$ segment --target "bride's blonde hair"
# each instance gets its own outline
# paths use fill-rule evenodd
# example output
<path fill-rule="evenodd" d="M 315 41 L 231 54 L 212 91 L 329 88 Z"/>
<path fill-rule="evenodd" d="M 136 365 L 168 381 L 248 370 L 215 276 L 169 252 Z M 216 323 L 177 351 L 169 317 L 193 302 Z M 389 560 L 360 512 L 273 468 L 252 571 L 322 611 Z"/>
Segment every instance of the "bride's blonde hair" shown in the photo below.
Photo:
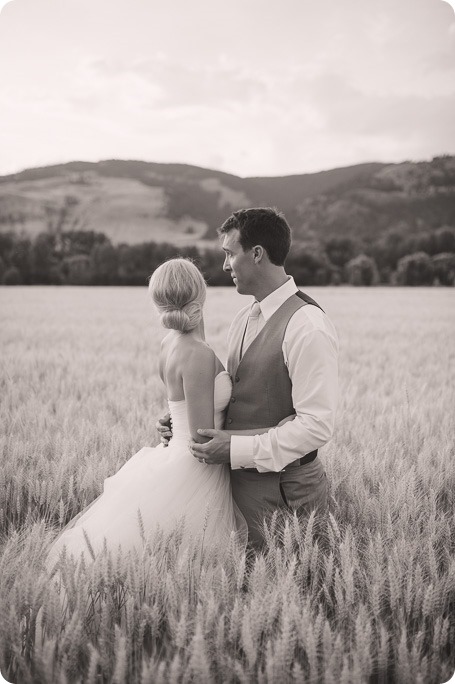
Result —
<path fill-rule="evenodd" d="M 149 282 L 149 291 L 160 314 L 161 323 L 165 328 L 174 329 L 184 333 L 188 332 L 196 328 L 201 320 L 203 307 L 206 297 L 206 284 L 201 273 L 195 264 L 188 259 L 180 258 L 175 258 L 161 264 L 153 273 Z"/>

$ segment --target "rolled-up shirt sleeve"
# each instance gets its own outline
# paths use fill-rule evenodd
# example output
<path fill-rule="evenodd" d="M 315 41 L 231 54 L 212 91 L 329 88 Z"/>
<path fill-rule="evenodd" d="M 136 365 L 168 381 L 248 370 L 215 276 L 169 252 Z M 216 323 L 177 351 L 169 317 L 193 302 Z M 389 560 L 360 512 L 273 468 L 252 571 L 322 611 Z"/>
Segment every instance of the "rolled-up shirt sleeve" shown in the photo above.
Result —
<path fill-rule="evenodd" d="M 260 472 L 279 471 L 292 462 L 308 453 L 325 445 L 332 436 L 335 422 L 338 397 L 338 340 L 334 327 L 319 309 L 317 314 L 312 312 L 311 317 L 321 323 L 318 327 L 294 325 L 290 321 L 283 346 L 283 352 L 292 384 L 292 398 L 296 415 L 294 419 L 261 435 L 231 437 L 231 469 L 254 467 Z"/>

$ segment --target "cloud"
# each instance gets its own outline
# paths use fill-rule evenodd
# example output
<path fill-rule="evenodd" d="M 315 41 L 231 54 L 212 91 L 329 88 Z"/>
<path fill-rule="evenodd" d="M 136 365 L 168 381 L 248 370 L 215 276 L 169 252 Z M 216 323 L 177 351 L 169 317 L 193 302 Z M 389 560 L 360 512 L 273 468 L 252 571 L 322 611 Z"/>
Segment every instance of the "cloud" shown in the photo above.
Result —
<path fill-rule="evenodd" d="M 232 103 L 241 103 L 246 104 L 267 94 L 267 86 L 262 81 L 260 76 L 250 74 L 239 66 L 220 63 L 202 66 L 187 65 L 160 54 L 152 58 L 133 60 L 95 60 L 91 66 L 98 78 L 117 83 L 119 87 L 127 79 L 134 89 L 134 85 L 154 94 L 152 105 L 156 107 L 169 108 L 194 106 L 198 107 L 211 106 L 223 107 Z"/>
<path fill-rule="evenodd" d="M 327 73 L 315 79 L 297 79 L 294 83 L 294 88 L 304 95 L 307 104 L 312 106 L 321 123 L 320 129 L 339 136 L 354 135 L 361 139 L 365 137 L 383 139 L 387 137 L 401 143 L 406 140 L 411 141 L 419 138 L 455 140 L 455 120 L 453 116 L 455 109 L 455 86 L 449 92 L 434 96 L 424 94 L 390 93 L 386 95 L 374 93 L 355 86 L 347 79 L 335 73 Z"/>
<path fill-rule="evenodd" d="M 205 0 L 151 3 L 147 0 L 64 0 L 12 0 L 0 17 L 0 45 L 1 173 L 25 166 L 72 158 L 133 157 L 161 161 L 181 161 L 213 167 L 218 159 L 225 169 L 245 176 L 305 171 L 385 157 L 390 160 L 455 151 L 453 123 L 455 80 L 455 33 L 451 34 L 452 11 L 438 0 L 375 0 L 371 3 L 283 0 L 279 3 L 233 0 L 222 5 Z"/>

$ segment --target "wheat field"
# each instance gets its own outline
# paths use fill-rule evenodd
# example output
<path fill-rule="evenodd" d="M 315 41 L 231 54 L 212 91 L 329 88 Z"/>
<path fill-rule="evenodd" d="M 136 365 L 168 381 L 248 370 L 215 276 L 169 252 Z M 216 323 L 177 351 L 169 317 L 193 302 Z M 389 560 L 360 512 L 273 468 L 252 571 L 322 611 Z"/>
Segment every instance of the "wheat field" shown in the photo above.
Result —
<path fill-rule="evenodd" d="M 0 671 L 6 680 L 17 684 L 59 682 L 169 683 L 186 682 L 353 684 L 361 683 L 434 684 L 448 680 L 455 668 L 455 291 L 449 289 L 365 288 L 307 288 L 335 322 L 340 338 L 340 402 L 334 439 L 320 452 L 331 484 L 329 517 L 302 521 L 287 515 L 270 521 L 266 551 L 249 564 L 235 542 L 216 557 L 196 547 L 183 554 L 181 529 L 167 536 L 157 530 L 135 559 L 104 554 L 91 566 L 74 568 L 69 559 L 62 564 L 68 592 L 67 613 L 62 617 L 57 589 L 43 573 L 43 553 L 59 528 L 102 491 L 103 481 L 144 445 L 156 445 L 155 420 L 165 409 L 165 395 L 157 374 L 157 354 L 162 336 L 145 288 L 5 288 L 0 288 L 1 409 L 0 566 Z M 247 301 L 232 289 L 210 289 L 205 314 L 207 339 L 221 359 L 225 360 L 227 327 L 235 312 Z M 35 618 L 42 606 L 46 630 L 35 639 Z"/>

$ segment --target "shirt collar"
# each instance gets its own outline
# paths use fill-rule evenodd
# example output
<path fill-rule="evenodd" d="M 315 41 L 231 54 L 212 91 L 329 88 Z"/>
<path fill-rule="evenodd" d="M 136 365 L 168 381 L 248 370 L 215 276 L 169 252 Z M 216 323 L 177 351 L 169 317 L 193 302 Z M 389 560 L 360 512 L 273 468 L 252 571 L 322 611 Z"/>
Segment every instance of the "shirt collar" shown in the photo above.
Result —
<path fill-rule="evenodd" d="M 298 291 L 298 289 L 292 276 L 289 276 L 287 281 L 281 286 L 272 292 L 259 303 L 260 305 L 262 315 L 267 323 L 270 318 L 287 299 Z"/>

